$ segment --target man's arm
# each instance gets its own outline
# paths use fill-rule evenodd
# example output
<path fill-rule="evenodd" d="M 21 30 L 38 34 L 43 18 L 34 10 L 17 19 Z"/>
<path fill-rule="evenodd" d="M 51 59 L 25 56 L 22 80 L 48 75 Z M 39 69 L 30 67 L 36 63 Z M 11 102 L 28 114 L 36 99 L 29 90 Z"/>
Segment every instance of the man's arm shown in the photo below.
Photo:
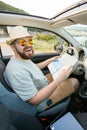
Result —
<path fill-rule="evenodd" d="M 53 61 L 57 60 L 59 57 L 60 56 L 54 56 L 56 57 L 49 58 L 49 59 L 39 63 L 37 65 L 40 69 L 44 69 L 47 65 Z"/>
<path fill-rule="evenodd" d="M 39 104 L 49 97 L 54 91 L 58 86 L 59 84 L 60 86 L 60 83 L 69 77 L 70 73 L 72 70 L 72 66 L 68 67 L 70 68 L 64 69 L 61 71 L 59 73 L 56 79 L 46 87 L 45 87 L 37 92 L 37 94 L 32 98 L 27 101 L 32 104 L 37 104 L 35 105 Z"/>

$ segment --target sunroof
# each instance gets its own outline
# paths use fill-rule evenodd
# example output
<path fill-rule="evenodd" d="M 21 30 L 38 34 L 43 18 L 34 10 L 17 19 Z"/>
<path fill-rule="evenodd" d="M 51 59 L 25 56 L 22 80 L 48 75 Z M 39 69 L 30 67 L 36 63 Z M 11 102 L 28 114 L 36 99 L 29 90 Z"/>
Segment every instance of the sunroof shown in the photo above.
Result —
<path fill-rule="evenodd" d="M 18 11 L 18 13 L 27 14 L 39 16 L 48 18 L 52 18 L 53 17 L 61 11 L 75 3 L 79 1 L 80 0 L 59 0 L 61 1 L 57 0 L 0 0 L 0 10 L 11 12 L 15 12 L 16 10 L 16 14 Z"/>

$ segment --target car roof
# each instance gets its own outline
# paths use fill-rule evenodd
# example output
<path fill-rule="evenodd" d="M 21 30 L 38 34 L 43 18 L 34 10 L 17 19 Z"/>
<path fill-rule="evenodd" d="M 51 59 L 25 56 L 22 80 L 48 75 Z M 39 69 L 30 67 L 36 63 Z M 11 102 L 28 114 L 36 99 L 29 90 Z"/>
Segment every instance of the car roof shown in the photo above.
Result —
<path fill-rule="evenodd" d="M 16 13 L 6 12 L 0 11 L 0 25 L 19 25 L 32 26 L 32 24 L 34 28 L 34 26 L 37 27 L 43 27 L 41 26 L 48 28 L 52 27 L 54 28 L 58 27 L 58 28 L 70 25 L 79 24 L 77 23 L 82 24 L 87 24 L 87 0 L 83 0 L 79 2 L 78 2 L 75 4 L 67 8 L 61 12 L 60 12 L 52 18 L 51 19 L 47 18 L 45 18 L 38 16 L 30 15 L 26 14 L 22 14 Z"/>

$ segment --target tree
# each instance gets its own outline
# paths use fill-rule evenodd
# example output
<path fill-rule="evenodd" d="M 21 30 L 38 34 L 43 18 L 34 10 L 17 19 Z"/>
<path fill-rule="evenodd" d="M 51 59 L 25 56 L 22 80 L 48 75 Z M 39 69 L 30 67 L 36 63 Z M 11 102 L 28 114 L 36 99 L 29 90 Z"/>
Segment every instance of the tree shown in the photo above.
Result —
<path fill-rule="evenodd" d="M 14 7 L 9 5 L 10 4 L 3 3 L 5 2 L 0 1 L 0 11 L 7 12 L 19 13 L 28 14 L 28 13 L 21 9 L 17 8 Z"/>

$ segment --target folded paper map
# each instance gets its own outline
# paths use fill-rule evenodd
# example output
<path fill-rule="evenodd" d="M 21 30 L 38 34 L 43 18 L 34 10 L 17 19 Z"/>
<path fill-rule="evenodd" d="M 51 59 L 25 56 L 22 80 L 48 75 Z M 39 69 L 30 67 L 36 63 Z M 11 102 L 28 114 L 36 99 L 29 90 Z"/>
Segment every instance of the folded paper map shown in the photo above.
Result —
<path fill-rule="evenodd" d="M 72 72 L 76 66 L 78 62 L 78 59 L 73 56 L 70 55 L 66 53 L 65 53 L 59 58 L 57 58 L 59 59 L 52 62 L 48 65 L 48 67 L 53 77 L 54 80 L 58 74 L 58 73 L 60 70 L 65 68 L 65 69 L 69 67 L 71 64 L 73 67 L 73 68 Z"/>

